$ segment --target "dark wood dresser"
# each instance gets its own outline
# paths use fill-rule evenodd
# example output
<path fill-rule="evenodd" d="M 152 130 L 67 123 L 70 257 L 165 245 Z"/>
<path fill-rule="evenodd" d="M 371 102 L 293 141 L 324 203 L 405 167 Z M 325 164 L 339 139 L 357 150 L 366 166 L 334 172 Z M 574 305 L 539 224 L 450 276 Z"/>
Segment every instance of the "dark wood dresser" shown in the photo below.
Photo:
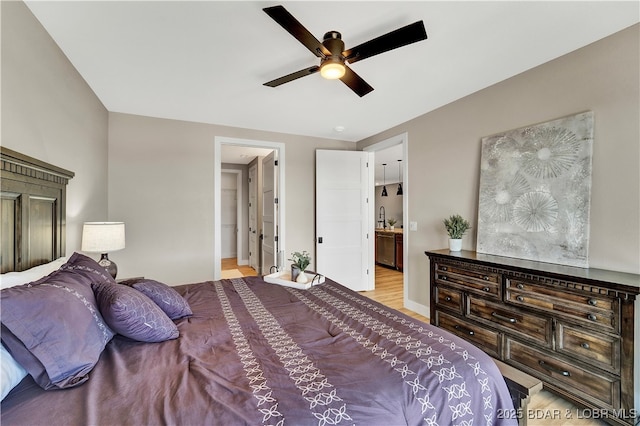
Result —
<path fill-rule="evenodd" d="M 634 382 L 634 371 L 639 368 L 640 349 L 634 353 L 634 326 L 638 328 L 635 311 L 636 297 L 640 292 L 640 275 L 589 268 L 579 268 L 464 251 L 437 250 L 424 252 L 430 258 L 430 322 L 470 341 L 491 355 L 543 381 L 546 388 L 586 408 L 585 412 L 613 424 L 630 425 L 640 420 L 640 406 L 634 405 L 634 393 L 640 394 L 640 383 Z"/>

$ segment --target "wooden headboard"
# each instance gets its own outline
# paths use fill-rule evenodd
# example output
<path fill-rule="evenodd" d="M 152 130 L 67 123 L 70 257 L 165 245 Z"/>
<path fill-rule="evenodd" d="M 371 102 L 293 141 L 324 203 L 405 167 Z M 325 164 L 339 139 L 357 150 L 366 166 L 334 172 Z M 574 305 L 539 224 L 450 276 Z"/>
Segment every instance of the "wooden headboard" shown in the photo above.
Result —
<path fill-rule="evenodd" d="M 0 233 L 1 239 L 0 253 L 1 273 L 24 270 L 53 260 L 65 255 L 66 185 L 74 173 L 0 146 L 1 221 Z"/>

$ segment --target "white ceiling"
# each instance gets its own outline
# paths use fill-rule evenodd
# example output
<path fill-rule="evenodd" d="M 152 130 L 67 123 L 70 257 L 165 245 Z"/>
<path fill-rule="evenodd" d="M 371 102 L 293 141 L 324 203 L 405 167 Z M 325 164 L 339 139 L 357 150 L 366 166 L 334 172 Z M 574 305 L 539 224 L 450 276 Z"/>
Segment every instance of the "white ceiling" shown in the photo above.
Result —
<path fill-rule="evenodd" d="M 621 30 L 639 21 L 639 1 L 548 2 L 482 1 L 341 2 L 170 1 L 26 1 L 28 6 L 110 111 L 344 140 L 355 142 L 430 111 L 455 100 Z M 418 20 L 424 20 L 429 39 L 352 64 L 352 69 L 376 89 L 361 99 L 341 82 L 324 80 L 317 73 L 273 89 L 262 83 L 319 63 L 316 57 L 261 10 L 280 3 L 320 40 L 326 31 L 339 30 L 348 48 Z M 335 131 L 336 126 L 344 126 L 344 132 Z"/>
<path fill-rule="evenodd" d="M 221 158 L 223 163 L 237 164 L 248 165 L 255 157 L 265 157 L 274 150 L 270 149 L 245 146 L 222 144 L 221 147 Z"/>

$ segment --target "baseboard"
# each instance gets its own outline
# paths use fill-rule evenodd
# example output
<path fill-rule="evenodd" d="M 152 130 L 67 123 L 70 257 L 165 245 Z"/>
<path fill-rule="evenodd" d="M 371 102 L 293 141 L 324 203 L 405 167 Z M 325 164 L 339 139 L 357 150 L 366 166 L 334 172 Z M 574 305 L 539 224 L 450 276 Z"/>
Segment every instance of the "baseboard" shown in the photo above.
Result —
<path fill-rule="evenodd" d="M 410 300 L 406 298 L 405 297 L 404 304 L 405 308 L 415 312 L 428 318 L 430 318 L 430 309 L 429 307 Z"/>
<path fill-rule="evenodd" d="M 249 259 L 237 259 L 237 265 L 248 265 L 249 263 Z"/>

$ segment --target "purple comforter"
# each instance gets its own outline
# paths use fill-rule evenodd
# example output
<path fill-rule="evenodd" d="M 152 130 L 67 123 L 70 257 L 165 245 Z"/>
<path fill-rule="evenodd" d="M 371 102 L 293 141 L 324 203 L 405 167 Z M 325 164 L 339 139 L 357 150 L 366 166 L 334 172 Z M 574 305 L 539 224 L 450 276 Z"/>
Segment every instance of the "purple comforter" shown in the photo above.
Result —
<path fill-rule="evenodd" d="M 140 343 L 117 336 L 107 346 L 86 384 L 66 390 L 41 390 L 28 376 L 6 397 L 1 406 L 1 424 L 6 425 L 157 425 L 286 425 L 419 425 L 484 425 L 516 423 L 498 419 L 497 413 L 514 408 L 504 381 L 492 360 L 477 348 L 445 331 L 410 318 L 330 281 L 307 290 L 299 290 L 266 283 L 258 276 L 175 287 L 189 302 L 194 315 L 177 321 L 180 338 L 162 343 Z"/>

